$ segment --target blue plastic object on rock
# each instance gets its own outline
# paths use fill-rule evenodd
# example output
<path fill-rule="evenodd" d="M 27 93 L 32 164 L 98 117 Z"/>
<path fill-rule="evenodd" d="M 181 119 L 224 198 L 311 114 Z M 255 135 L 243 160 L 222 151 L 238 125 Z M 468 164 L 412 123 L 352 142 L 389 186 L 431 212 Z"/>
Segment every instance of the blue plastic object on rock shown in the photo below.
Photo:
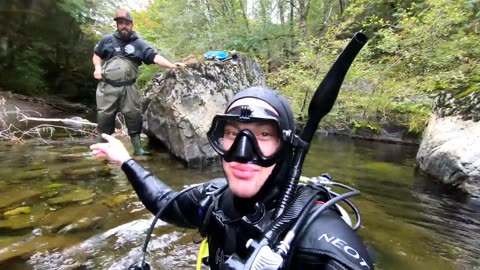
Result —
<path fill-rule="evenodd" d="M 207 60 L 215 60 L 220 61 L 225 60 L 228 56 L 228 52 L 224 51 L 208 51 L 204 53 L 204 58 Z"/>

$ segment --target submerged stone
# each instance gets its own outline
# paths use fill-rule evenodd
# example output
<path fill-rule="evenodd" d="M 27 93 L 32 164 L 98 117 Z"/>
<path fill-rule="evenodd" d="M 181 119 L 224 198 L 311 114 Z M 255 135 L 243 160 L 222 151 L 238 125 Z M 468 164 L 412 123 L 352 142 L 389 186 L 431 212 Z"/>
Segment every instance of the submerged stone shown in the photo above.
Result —
<path fill-rule="evenodd" d="M 31 208 L 27 206 L 23 207 L 19 207 L 12 210 L 10 210 L 3 213 L 4 217 L 14 216 L 16 215 L 23 214 L 27 214 L 31 213 Z"/>
<path fill-rule="evenodd" d="M 56 233 L 54 232 L 68 233 L 80 231 L 87 231 L 101 225 L 107 216 L 108 214 L 108 208 L 102 205 L 96 204 L 97 205 L 80 206 L 65 208 L 47 214 L 44 219 L 44 224 L 47 228 L 49 232 Z"/>
<path fill-rule="evenodd" d="M 0 262 L 5 261 L 11 259 L 25 257 L 29 256 L 36 252 L 41 251 L 46 251 L 71 246 L 73 242 L 79 242 L 80 240 L 76 241 L 72 241 L 73 239 L 72 237 L 66 238 L 62 235 L 41 235 L 39 236 L 32 236 L 0 250 Z M 44 269 L 49 269 L 47 268 L 41 268 Z"/>
<path fill-rule="evenodd" d="M 128 200 L 129 196 L 124 194 L 119 194 L 121 195 L 117 195 L 110 198 L 108 198 L 102 201 L 102 203 L 110 207 L 114 207 L 119 205 Z"/>
<path fill-rule="evenodd" d="M 0 231 L 3 231 L 7 233 L 5 234 L 10 234 L 25 230 L 30 230 L 34 228 L 38 225 L 38 217 L 34 215 L 27 214 L 25 215 L 19 215 L 11 217 L 6 219 L 0 220 Z"/>
<path fill-rule="evenodd" d="M 4 191 L 0 192 L 0 198 L 2 198 L 0 201 L 0 212 L 7 211 L 13 209 L 22 205 L 28 204 L 36 200 L 41 196 L 41 192 L 33 190 L 14 189 L 12 190 Z"/>
<path fill-rule="evenodd" d="M 58 197 L 52 198 L 47 200 L 47 203 L 50 205 L 69 204 L 68 203 L 80 202 L 85 201 L 91 199 L 95 196 L 95 193 L 89 190 L 84 189 L 80 188 L 78 188 L 74 190 L 61 195 Z"/>

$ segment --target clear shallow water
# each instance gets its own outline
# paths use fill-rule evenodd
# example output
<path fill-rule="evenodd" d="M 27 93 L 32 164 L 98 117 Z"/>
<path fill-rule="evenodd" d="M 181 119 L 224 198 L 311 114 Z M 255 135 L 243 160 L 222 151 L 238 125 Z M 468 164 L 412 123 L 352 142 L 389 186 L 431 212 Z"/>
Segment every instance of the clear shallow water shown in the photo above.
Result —
<path fill-rule="evenodd" d="M 11 202 L 23 196 L 27 199 L 17 207 L 30 206 L 30 213 L 0 218 L 0 269 L 57 269 L 68 266 L 72 269 L 123 269 L 139 258 L 146 231 L 152 218 L 151 214 L 144 210 L 121 171 L 113 165 L 81 155 L 93 141 L 77 140 L 44 145 L 0 146 L 0 195 Z M 360 233 L 364 239 L 376 252 L 376 269 L 480 269 L 480 203 L 446 193 L 443 188 L 414 170 L 416 147 L 355 140 L 336 137 L 317 137 L 313 143 L 305 163 L 303 176 L 316 176 L 327 171 L 336 181 L 353 186 L 362 192 L 361 196 L 352 198 L 362 214 L 363 226 Z M 193 231 L 181 229 L 159 222 L 149 247 L 150 251 L 149 258 L 154 269 L 193 269 L 199 245 L 192 244 Z M 164 181 L 178 190 L 185 185 L 201 182 L 223 174 L 218 167 L 203 169 L 189 169 L 159 148 L 152 157 L 138 160 Z M 70 215 L 77 227 L 66 226 L 60 221 Z M 52 213 L 61 213 L 52 217 Z"/>

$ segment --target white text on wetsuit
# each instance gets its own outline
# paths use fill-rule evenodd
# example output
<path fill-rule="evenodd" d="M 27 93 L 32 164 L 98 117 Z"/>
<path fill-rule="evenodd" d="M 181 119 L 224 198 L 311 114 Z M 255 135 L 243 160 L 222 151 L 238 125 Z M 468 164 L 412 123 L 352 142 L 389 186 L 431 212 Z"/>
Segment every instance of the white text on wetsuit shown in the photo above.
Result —
<path fill-rule="evenodd" d="M 364 267 L 370 269 L 369 265 L 366 262 L 359 254 L 355 249 L 347 245 L 349 244 L 339 238 L 334 237 L 334 236 L 330 237 L 326 234 L 322 234 L 318 239 L 318 240 L 322 240 L 322 239 L 338 248 L 338 249 L 342 250 L 347 254 L 352 257 L 360 261 L 359 264 Z"/>

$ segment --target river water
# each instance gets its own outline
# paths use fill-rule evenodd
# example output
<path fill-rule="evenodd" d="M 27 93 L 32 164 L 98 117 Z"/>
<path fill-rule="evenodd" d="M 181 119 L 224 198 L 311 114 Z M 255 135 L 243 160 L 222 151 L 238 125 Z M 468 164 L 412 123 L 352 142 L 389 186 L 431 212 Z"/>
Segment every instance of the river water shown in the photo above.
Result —
<path fill-rule="evenodd" d="M 93 141 L 85 138 L 74 138 L 47 144 L 33 142 L 11 146 L 0 143 L 0 210 L 3 214 L 0 218 L 0 269 L 124 269 L 141 258 L 141 250 L 146 232 L 152 220 L 152 215 L 144 209 L 119 168 L 107 162 L 83 155 Z M 303 176 L 316 176 L 326 171 L 337 181 L 361 190 L 361 196 L 352 199 L 361 212 L 363 224 L 360 234 L 376 255 L 376 269 L 480 269 L 480 202 L 452 194 L 423 175 L 415 172 L 414 166 L 417 147 L 357 140 L 339 137 L 319 137 L 315 138 L 304 166 Z M 194 269 L 199 245 L 191 242 L 196 237 L 193 231 L 174 227 L 159 221 L 156 225 L 152 239 L 148 247 L 148 260 L 154 269 Z M 152 157 L 137 160 L 176 190 L 223 175 L 219 167 L 189 169 L 173 158 L 163 149 L 156 149 Z"/>

